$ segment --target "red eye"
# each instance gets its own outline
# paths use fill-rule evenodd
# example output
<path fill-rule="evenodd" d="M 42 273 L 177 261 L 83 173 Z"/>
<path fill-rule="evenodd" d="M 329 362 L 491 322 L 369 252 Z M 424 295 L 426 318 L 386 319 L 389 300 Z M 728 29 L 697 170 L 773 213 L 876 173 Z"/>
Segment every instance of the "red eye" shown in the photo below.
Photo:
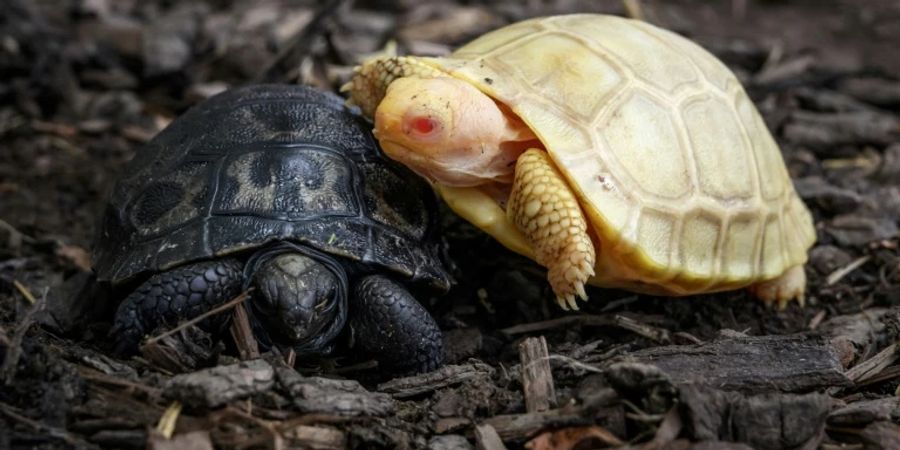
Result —
<path fill-rule="evenodd" d="M 410 118 L 409 125 L 411 130 L 418 134 L 427 135 L 433 132 L 438 127 L 438 123 L 433 119 L 429 117 L 421 116 Z"/>

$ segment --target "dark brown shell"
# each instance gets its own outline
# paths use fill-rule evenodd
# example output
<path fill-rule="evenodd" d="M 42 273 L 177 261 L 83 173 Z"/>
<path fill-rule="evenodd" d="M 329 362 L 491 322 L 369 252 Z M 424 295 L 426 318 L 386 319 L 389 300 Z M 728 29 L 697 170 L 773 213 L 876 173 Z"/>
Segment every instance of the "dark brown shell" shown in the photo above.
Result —
<path fill-rule="evenodd" d="M 345 108 L 340 98 L 305 87 L 265 85 L 236 89 L 214 97 L 183 114 L 138 152 L 115 187 L 103 217 L 94 255 L 97 278 L 118 283 L 142 274 L 156 272 L 185 263 L 257 248 L 270 242 L 284 240 L 305 244 L 320 250 L 441 287 L 449 286 L 449 276 L 442 265 L 435 233 L 436 211 L 434 194 L 428 185 L 410 172 L 386 159 L 369 133 L 371 126 Z"/>

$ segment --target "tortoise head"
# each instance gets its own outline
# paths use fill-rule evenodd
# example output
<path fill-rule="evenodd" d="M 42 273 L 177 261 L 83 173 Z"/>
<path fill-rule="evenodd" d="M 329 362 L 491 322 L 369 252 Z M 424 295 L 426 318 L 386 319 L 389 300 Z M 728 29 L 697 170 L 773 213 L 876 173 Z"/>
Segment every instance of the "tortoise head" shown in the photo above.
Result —
<path fill-rule="evenodd" d="M 405 77 L 394 80 L 388 87 L 374 114 L 375 134 L 386 154 L 433 182 L 448 186 L 474 186 L 492 182 L 511 183 L 515 162 L 524 149 L 520 142 L 535 138 L 532 133 L 514 116 L 506 111 L 490 97 L 465 81 L 450 77 L 427 78 Z"/>

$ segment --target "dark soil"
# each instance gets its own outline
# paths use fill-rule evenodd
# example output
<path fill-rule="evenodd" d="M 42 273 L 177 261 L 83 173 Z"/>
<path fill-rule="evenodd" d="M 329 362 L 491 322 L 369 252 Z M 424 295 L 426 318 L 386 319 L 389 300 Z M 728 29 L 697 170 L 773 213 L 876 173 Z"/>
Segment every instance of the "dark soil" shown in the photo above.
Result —
<path fill-rule="evenodd" d="M 120 0 L 6 0 L 0 3 L 0 428 L 0 448 L 211 448 L 489 448 L 562 449 L 630 445 L 646 448 L 900 448 L 900 352 L 900 238 L 900 4 L 889 0 L 851 1 L 643 1 L 443 2 L 206 0 L 194 2 Z M 256 360 L 245 336 L 217 347 L 192 326 L 127 360 L 112 358 L 106 336 L 115 300 L 93 283 L 89 256 L 97 217 L 121 168 L 153 135 L 190 106 L 226 88 L 262 81 L 309 84 L 336 91 L 358 61 L 396 39 L 401 53 L 442 54 L 484 32 L 526 17 L 573 12 L 628 14 L 623 4 L 640 4 L 645 19 L 691 37 L 724 60 L 743 81 L 782 148 L 797 190 L 813 212 L 819 240 L 810 254 L 806 308 L 793 304 L 781 312 L 764 307 L 742 291 L 675 299 L 596 289 L 580 312 L 565 313 L 555 306 L 540 267 L 511 253 L 448 211 L 443 214 L 444 232 L 458 283 L 447 296 L 425 299 L 445 333 L 451 365 L 433 374 L 385 381 L 377 369 L 345 352 L 321 361 L 268 352 Z"/>

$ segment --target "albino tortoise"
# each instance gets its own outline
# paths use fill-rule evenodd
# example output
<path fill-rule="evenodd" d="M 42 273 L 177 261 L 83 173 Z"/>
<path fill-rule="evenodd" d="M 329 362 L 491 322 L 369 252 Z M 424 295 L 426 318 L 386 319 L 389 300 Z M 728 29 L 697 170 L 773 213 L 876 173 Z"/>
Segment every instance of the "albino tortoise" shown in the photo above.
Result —
<path fill-rule="evenodd" d="M 737 78 L 709 52 L 681 36 L 643 22 L 611 16 L 582 14 L 540 18 L 517 23 L 484 35 L 444 58 L 390 57 L 372 60 L 359 67 L 347 87 L 352 101 L 374 120 L 376 136 L 387 154 L 432 181 L 451 208 L 513 250 L 530 257 L 548 268 L 548 278 L 562 308 L 576 308 L 575 296 L 586 299 L 584 284 L 675 296 L 748 287 L 758 298 L 784 306 L 791 299 L 802 301 L 806 282 L 803 267 L 815 236 L 810 214 L 795 192 L 778 147 Z"/>

